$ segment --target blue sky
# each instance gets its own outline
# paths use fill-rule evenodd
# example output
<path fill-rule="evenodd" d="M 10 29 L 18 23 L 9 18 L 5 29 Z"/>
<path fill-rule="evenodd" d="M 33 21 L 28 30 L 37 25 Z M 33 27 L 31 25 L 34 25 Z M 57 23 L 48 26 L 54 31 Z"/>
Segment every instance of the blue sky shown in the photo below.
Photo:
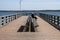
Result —
<path fill-rule="evenodd" d="M 48 9 L 53 10 L 59 10 L 60 8 L 60 0 L 22 0 L 21 5 L 21 10 L 50 10 Z M 0 10 L 20 10 L 20 0 L 0 0 Z"/>

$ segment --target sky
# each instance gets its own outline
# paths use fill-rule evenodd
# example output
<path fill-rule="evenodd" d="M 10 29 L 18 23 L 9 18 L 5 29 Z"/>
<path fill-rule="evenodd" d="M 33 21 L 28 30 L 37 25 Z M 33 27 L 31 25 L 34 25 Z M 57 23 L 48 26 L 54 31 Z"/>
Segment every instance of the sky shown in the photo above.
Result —
<path fill-rule="evenodd" d="M 60 0 L 21 0 L 21 10 L 60 10 Z M 0 0 L 0 10 L 20 10 L 20 0 Z"/>

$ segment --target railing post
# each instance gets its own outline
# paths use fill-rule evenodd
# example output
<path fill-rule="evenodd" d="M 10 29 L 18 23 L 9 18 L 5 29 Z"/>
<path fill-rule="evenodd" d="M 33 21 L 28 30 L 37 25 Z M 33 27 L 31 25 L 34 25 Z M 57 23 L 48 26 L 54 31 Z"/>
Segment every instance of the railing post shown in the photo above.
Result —
<path fill-rule="evenodd" d="M 40 17 L 42 18 L 49 23 L 55 27 L 60 30 L 60 16 L 52 15 L 51 15 L 40 13 Z"/>
<path fill-rule="evenodd" d="M 20 17 L 20 14 L 12 14 L 12 15 L 0 16 L 0 26 L 1 28 L 4 24 L 5 25 L 10 22 Z"/>

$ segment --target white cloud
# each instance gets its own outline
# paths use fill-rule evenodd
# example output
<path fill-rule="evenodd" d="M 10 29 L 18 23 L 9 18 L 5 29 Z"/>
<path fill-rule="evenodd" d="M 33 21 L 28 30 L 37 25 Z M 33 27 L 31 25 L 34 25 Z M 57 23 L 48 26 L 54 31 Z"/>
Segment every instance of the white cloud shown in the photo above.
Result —
<path fill-rule="evenodd" d="M 60 9 L 60 0 L 22 0 L 21 4 L 22 3 L 21 7 L 23 11 L 24 10 L 35 10 L 33 9 L 37 10 L 40 10 L 45 9 L 43 10 L 48 9 Z M 20 10 L 20 0 L 0 0 L 0 10 Z"/>
<path fill-rule="evenodd" d="M 59 1 L 55 0 L 26 0 L 22 1 L 22 10 L 31 10 L 32 8 L 32 10 L 36 9 L 38 10 L 45 9 L 43 10 L 48 9 L 60 9 L 60 1 L 58 0 Z"/>

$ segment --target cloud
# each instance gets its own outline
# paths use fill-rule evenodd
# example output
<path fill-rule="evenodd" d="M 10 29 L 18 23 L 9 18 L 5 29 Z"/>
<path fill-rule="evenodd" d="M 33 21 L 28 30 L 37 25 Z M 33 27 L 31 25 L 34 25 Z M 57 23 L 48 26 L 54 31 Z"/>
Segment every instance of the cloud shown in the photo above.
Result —
<path fill-rule="evenodd" d="M 52 9 L 60 9 L 60 1 L 58 0 L 59 1 L 55 0 L 24 0 L 22 3 L 22 10 L 35 10 L 33 9 L 37 10 L 41 10 Z"/>
<path fill-rule="evenodd" d="M 22 0 L 21 3 L 22 3 L 21 8 L 23 10 L 40 10 L 53 9 L 60 9 L 60 0 Z M 20 10 L 20 0 L 0 0 L 0 10 Z"/>

